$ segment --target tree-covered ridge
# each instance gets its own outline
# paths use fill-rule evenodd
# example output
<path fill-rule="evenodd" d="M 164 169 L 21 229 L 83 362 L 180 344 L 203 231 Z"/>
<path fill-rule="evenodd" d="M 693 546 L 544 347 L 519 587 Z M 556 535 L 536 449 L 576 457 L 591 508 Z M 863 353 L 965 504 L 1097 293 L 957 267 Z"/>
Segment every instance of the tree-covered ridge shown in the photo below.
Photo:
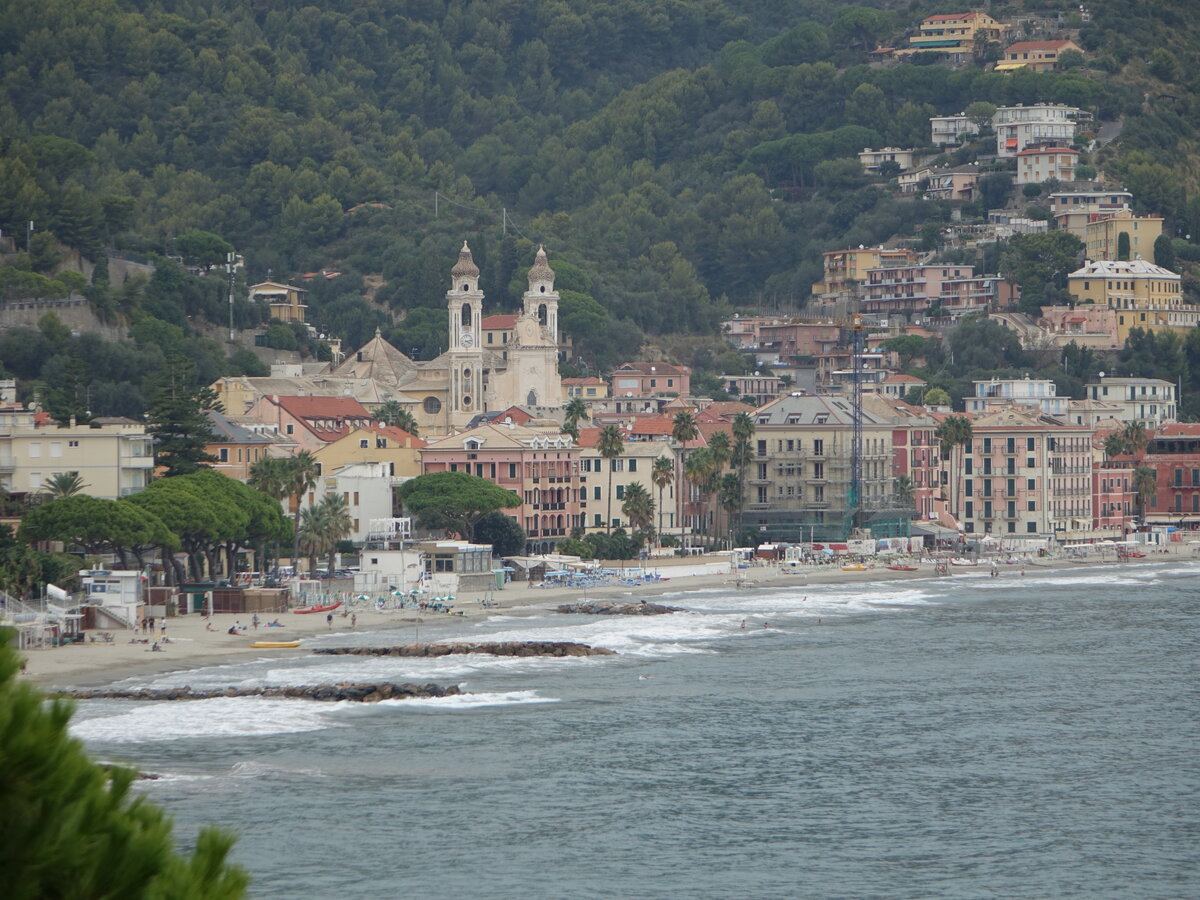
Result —
<path fill-rule="evenodd" d="M 34 219 L 40 244 L 16 281 L 58 273 L 51 236 L 93 255 L 101 248 L 196 257 L 197 235 L 217 235 L 245 254 L 250 281 L 334 268 L 342 277 L 310 284 L 310 321 L 354 346 L 382 326 L 396 345 L 426 358 L 445 348 L 442 303 L 448 264 L 468 232 L 491 309 L 513 308 L 536 241 L 548 244 L 563 294 L 563 323 L 578 339 L 583 360 L 600 368 L 635 350 L 645 334 L 710 333 L 730 308 L 801 309 L 826 248 L 879 242 L 948 220 L 947 204 L 911 202 L 861 172 L 852 156 L 866 145 L 926 146 L 929 114 L 958 112 L 975 100 L 1003 104 L 1051 101 L 1086 107 L 1101 121 L 1125 117 L 1123 144 L 1136 151 L 1098 159 L 1133 190 L 1142 209 L 1166 213 L 1179 233 L 1200 234 L 1200 205 L 1195 199 L 1196 95 L 1185 60 L 1200 47 L 1195 25 L 1170 2 L 1099 1 L 1079 34 L 1089 59 L 1062 72 L 1005 74 L 920 61 L 884 69 L 867 65 L 865 51 L 903 37 L 924 15 L 951 9 L 943 3 L 882 10 L 822 0 L 540 3 L 346 0 L 329 4 L 94 0 L 0 1 L 0 226 L 9 235 Z M 88 296 L 104 315 L 161 319 L 187 329 L 186 315 L 221 316 L 221 279 L 186 279 L 168 267 L 156 283 L 111 291 L 101 277 Z M 996 14 L 1076 12 L 1072 4 L 1052 1 L 998 5 Z M 239 324 L 255 324 L 254 310 L 238 307 Z M 372 276 L 371 303 L 363 300 L 365 277 Z"/>

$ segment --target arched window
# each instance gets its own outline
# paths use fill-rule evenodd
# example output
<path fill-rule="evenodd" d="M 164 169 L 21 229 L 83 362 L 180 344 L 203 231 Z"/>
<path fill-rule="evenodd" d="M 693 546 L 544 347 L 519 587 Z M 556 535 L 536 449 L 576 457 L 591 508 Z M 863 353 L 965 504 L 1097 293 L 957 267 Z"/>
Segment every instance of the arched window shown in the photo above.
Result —
<path fill-rule="evenodd" d="M 539 289 L 541 293 L 545 293 L 546 291 L 546 286 L 542 284 Z"/>
<path fill-rule="evenodd" d="M 527 405 L 532 407 L 537 405 L 537 397 L 536 392 L 531 390 L 527 397 Z"/>
<path fill-rule="evenodd" d="M 469 284 L 465 283 L 462 286 L 462 291 L 465 292 L 469 291 Z"/>
<path fill-rule="evenodd" d="M 440 412 L 442 404 L 438 398 L 431 396 L 424 398 L 423 404 L 423 408 L 426 414 L 435 415 Z"/>
<path fill-rule="evenodd" d="M 548 325 L 548 312 L 546 304 L 540 304 L 538 310 L 538 317 L 540 324 L 544 326 Z"/>
<path fill-rule="evenodd" d="M 461 325 L 468 327 L 472 324 L 472 308 L 469 304 L 465 304 L 462 306 L 461 317 Z"/>

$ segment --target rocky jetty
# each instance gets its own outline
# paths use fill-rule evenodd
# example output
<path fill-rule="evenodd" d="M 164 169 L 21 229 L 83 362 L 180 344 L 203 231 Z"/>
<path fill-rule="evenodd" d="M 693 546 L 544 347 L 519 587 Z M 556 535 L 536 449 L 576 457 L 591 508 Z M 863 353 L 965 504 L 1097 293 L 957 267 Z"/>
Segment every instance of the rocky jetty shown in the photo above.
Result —
<path fill-rule="evenodd" d="M 649 602 L 628 602 L 601 600 L 560 605 L 556 609 L 557 613 L 574 614 L 607 615 L 661 615 L 680 611 L 682 609 Z"/>
<path fill-rule="evenodd" d="M 206 690 L 194 690 L 189 687 L 174 689 L 137 689 L 127 690 L 105 689 L 61 691 L 56 696 L 77 699 L 112 699 L 150 701 L 179 701 L 226 698 L 258 697 L 300 699 L 328 702 L 347 701 L 370 703 L 388 699 L 430 698 L 454 696 L 462 693 L 457 686 L 446 687 L 432 683 L 423 685 L 382 683 L 340 683 L 326 685 L 229 688 Z"/>
<path fill-rule="evenodd" d="M 408 657 L 439 657 L 452 655 L 473 654 L 519 657 L 574 657 L 615 655 L 614 651 L 571 642 L 510 641 L 506 642 L 460 642 L 404 645 L 388 647 L 321 647 L 312 649 L 315 654 Z"/>

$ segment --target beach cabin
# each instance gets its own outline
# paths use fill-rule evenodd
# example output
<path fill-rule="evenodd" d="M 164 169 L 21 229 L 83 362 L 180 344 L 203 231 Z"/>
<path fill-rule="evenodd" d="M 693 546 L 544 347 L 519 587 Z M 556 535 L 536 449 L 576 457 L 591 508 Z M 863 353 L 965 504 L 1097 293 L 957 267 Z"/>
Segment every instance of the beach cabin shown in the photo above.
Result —
<path fill-rule="evenodd" d="M 143 614 L 142 610 L 144 585 L 142 572 L 137 570 L 79 570 L 78 575 L 82 585 L 83 603 L 98 608 L 97 624 L 102 625 L 106 617 L 116 627 L 135 628 Z"/>

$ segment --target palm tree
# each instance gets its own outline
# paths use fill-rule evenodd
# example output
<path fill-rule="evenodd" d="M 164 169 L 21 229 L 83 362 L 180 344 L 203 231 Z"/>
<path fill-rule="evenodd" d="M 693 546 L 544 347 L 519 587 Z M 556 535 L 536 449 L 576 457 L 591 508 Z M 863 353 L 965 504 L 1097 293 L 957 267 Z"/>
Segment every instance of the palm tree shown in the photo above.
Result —
<path fill-rule="evenodd" d="M 627 487 L 621 509 L 629 523 L 632 531 L 652 535 L 655 509 L 654 499 L 641 483 L 635 482 Z"/>
<path fill-rule="evenodd" d="M 418 424 L 410 411 L 397 401 L 389 400 L 377 407 L 373 415 L 375 419 L 385 425 L 397 427 L 414 436 L 419 436 L 419 428 Z"/>
<path fill-rule="evenodd" d="M 961 415 L 951 415 L 942 421 L 934 432 L 940 443 L 940 451 L 943 458 L 950 457 L 955 447 L 961 449 L 971 442 L 973 435 L 973 431 L 970 419 Z M 958 512 L 957 494 L 954 483 L 963 480 L 956 477 L 950 485 L 951 503 L 953 513 L 957 518 Z M 954 469 L 955 473 L 960 472 L 962 468 L 961 464 Z"/>
<path fill-rule="evenodd" d="M 652 482 L 658 489 L 659 494 L 658 507 L 659 520 L 658 529 L 661 544 L 663 505 L 663 491 L 675 479 L 675 464 L 673 459 L 666 457 L 657 457 L 653 463 L 651 475 Z"/>
<path fill-rule="evenodd" d="M 1104 438 L 1103 449 L 1106 459 L 1127 454 L 1131 452 L 1127 442 L 1122 431 L 1113 431 Z"/>
<path fill-rule="evenodd" d="M 82 492 L 84 488 L 88 486 L 83 480 L 78 471 L 55 473 L 42 484 L 42 492 L 51 500 L 73 496 Z"/>
<path fill-rule="evenodd" d="M 705 506 L 708 496 L 714 489 L 719 473 L 714 457 L 709 448 L 705 447 L 699 449 L 689 456 L 685 468 L 685 477 L 696 489 L 701 507 Z"/>
<path fill-rule="evenodd" d="M 613 460 L 621 456 L 623 452 L 623 440 L 619 429 L 614 425 L 606 425 L 601 430 L 598 437 L 597 448 L 602 459 L 606 461 L 606 467 L 608 471 L 608 505 L 606 521 L 606 534 L 611 533 L 612 482 Z"/>
<path fill-rule="evenodd" d="M 914 485 L 911 477 L 904 475 L 900 475 L 894 481 L 894 493 L 898 502 L 903 504 L 907 507 L 913 505 L 914 493 Z"/>
<path fill-rule="evenodd" d="M 288 497 L 291 491 L 290 458 L 268 457 L 261 457 L 250 467 L 248 484 L 276 501 L 281 502 Z"/>
<path fill-rule="evenodd" d="M 1139 421 L 1134 421 L 1126 424 L 1120 433 L 1127 453 L 1135 457 L 1139 456 L 1150 440 L 1150 436 L 1144 423 Z"/>
<path fill-rule="evenodd" d="M 732 523 L 734 515 L 739 509 L 741 504 L 741 479 L 737 473 L 725 473 L 720 479 L 717 492 L 719 507 L 725 510 L 728 523 Z M 734 546 L 733 542 L 732 527 L 727 527 L 730 539 L 730 550 Z"/>
<path fill-rule="evenodd" d="M 315 505 L 303 509 L 299 516 L 299 524 L 296 534 L 296 558 L 302 551 L 308 558 L 308 570 L 310 575 L 314 575 L 317 567 L 316 558 L 324 553 L 326 549 L 323 533 L 319 506 Z"/>
<path fill-rule="evenodd" d="M 318 514 L 328 557 L 328 572 L 332 575 L 335 568 L 337 546 L 353 533 L 353 524 L 346 498 L 340 494 L 326 494 L 318 506 Z"/>
<path fill-rule="evenodd" d="M 732 430 L 734 437 L 734 445 L 731 457 L 731 464 L 737 469 L 740 495 L 737 510 L 737 527 L 740 533 L 743 527 L 743 516 L 746 472 L 752 461 L 753 451 L 752 439 L 755 428 L 754 419 L 746 412 L 741 412 L 735 416 L 732 425 Z"/>
<path fill-rule="evenodd" d="M 1156 481 L 1156 470 L 1150 467 L 1140 466 L 1133 472 L 1133 484 L 1136 496 L 1140 518 L 1144 523 L 1146 507 L 1151 497 L 1155 494 L 1157 486 Z"/>
<path fill-rule="evenodd" d="M 296 536 L 295 553 L 299 555 L 299 546 L 301 522 L 301 507 L 304 494 L 315 488 L 319 470 L 317 460 L 307 451 L 302 451 L 295 456 L 287 460 L 286 474 L 289 494 L 293 496 L 295 505 L 295 522 Z"/>
<path fill-rule="evenodd" d="M 589 419 L 588 407 L 580 397 L 574 397 L 564 406 L 565 416 L 563 431 L 578 440 L 579 432 L 579 422 Z"/>
<path fill-rule="evenodd" d="M 672 427 L 672 437 L 680 446 L 680 471 L 686 479 L 687 455 L 687 443 L 695 439 L 699 434 L 699 430 L 693 414 L 685 410 L 678 413 L 674 416 Z M 679 507 L 678 524 L 685 526 L 686 505 L 683 491 L 679 490 L 677 484 L 677 503 Z M 686 526 L 683 531 L 686 538 Z"/>
<path fill-rule="evenodd" d="M 720 483 L 732 456 L 732 444 L 729 433 L 720 431 L 712 434 L 707 443 L 708 449 L 711 455 L 713 468 L 711 493 L 719 496 L 720 490 Z M 720 513 L 724 506 L 718 501 L 715 512 L 716 521 L 714 530 L 718 535 L 721 531 L 719 527 Z"/>

